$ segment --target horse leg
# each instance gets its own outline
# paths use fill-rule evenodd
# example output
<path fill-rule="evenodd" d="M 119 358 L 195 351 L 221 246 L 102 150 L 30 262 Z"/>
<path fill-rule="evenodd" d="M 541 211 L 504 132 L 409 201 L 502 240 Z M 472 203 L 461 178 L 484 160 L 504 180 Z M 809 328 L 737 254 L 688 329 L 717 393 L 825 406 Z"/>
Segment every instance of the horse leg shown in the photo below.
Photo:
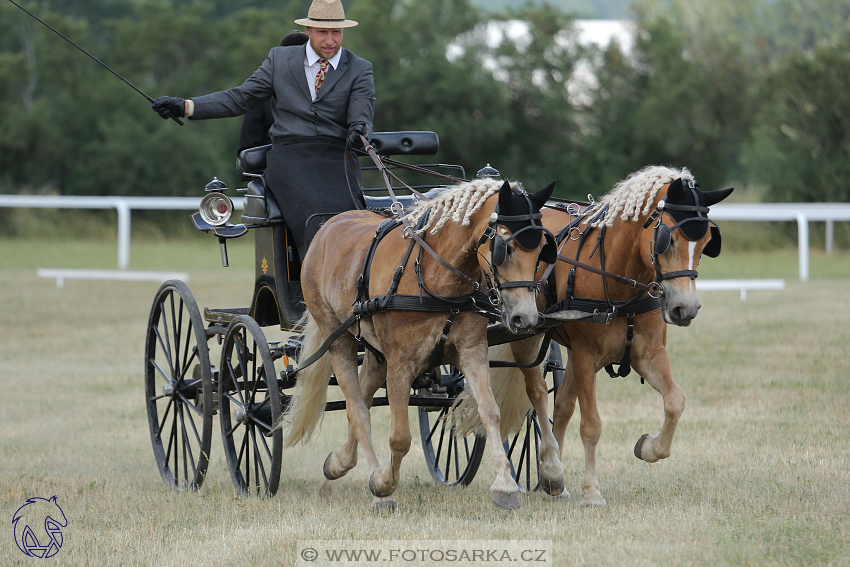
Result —
<path fill-rule="evenodd" d="M 369 484 L 369 489 L 376 498 L 385 498 L 390 497 L 397 487 L 400 480 L 400 469 L 402 461 L 410 449 L 412 438 L 410 431 L 408 414 L 411 378 L 415 371 L 408 365 L 398 360 L 387 361 L 387 393 L 391 415 L 391 428 L 389 437 L 390 461 L 386 466 L 374 469 L 370 475 Z"/>
<path fill-rule="evenodd" d="M 557 442 L 560 449 L 559 455 L 562 455 L 566 430 L 575 410 L 577 399 L 577 387 L 572 366 L 572 350 L 568 349 L 568 354 L 561 386 L 556 393 L 553 414 L 553 434 Z"/>
<path fill-rule="evenodd" d="M 662 427 L 658 434 L 652 436 L 648 434 L 642 435 L 635 446 L 634 453 L 636 457 L 650 463 L 669 457 L 676 427 L 679 419 L 684 409 L 686 396 L 684 392 L 674 379 L 670 360 L 666 349 L 660 348 L 654 350 L 650 357 L 634 361 L 633 365 L 636 371 L 657 391 L 662 395 L 665 415 Z"/>
<path fill-rule="evenodd" d="M 500 508 L 512 510 L 520 508 L 517 484 L 510 474 L 510 463 L 503 448 L 500 429 L 500 411 L 493 394 L 489 379 L 489 365 L 486 348 L 458 350 L 458 367 L 466 377 L 470 390 L 478 405 L 478 411 L 483 426 L 490 441 L 489 445 L 492 457 L 492 463 L 495 479 L 490 489 L 493 503 Z"/>
<path fill-rule="evenodd" d="M 585 449 L 585 471 L 582 486 L 583 498 L 579 506 L 603 506 L 607 505 L 600 491 L 596 468 L 596 448 L 601 435 L 601 423 L 596 402 L 595 391 L 595 381 L 596 373 L 593 357 L 582 353 L 578 345 L 573 344 L 573 351 L 572 364 L 577 395 L 581 413 L 580 434 Z"/>
<path fill-rule="evenodd" d="M 334 481 L 342 477 L 356 465 L 358 443 L 351 422 L 348 427 L 348 439 L 343 448 L 328 455 L 323 466 L 323 470 L 326 480 L 319 492 L 320 496 L 328 502 L 332 495 Z M 374 394 L 386 380 L 386 365 L 379 363 L 371 353 L 366 353 L 359 375 L 359 381 L 362 394 L 367 407 L 371 408 Z"/>
<path fill-rule="evenodd" d="M 369 407 L 364 399 L 357 374 L 356 353 L 357 343 L 351 335 L 343 334 L 330 348 L 329 353 L 331 357 L 337 380 L 346 400 L 346 414 L 354 437 L 363 449 L 370 471 L 378 468 L 379 464 L 372 441 Z M 342 464 L 347 465 L 355 466 L 351 461 L 351 453 L 356 463 L 356 443 L 351 443 L 353 450 L 349 449 L 349 461 Z M 323 470 L 328 467 L 327 459 Z"/>
<path fill-rule="evenodd" d="M 536 413 L 541 432 L 540 464 L 539 466 L 541 486 L 547 494 L 554 496 L 560 495 L 564 490 L 564 468 L 560 458 L 559 446 L 549 425 L 548 402 L 548 389 L 539 365 L 528 368 L 520 368 L 525 380 L 526 393 Z M 543 337 L 537 337 L 524 341 L 519 341 L 511 344 L 514 360 L 521 364 L 530 364 L 537 358 Z"/>

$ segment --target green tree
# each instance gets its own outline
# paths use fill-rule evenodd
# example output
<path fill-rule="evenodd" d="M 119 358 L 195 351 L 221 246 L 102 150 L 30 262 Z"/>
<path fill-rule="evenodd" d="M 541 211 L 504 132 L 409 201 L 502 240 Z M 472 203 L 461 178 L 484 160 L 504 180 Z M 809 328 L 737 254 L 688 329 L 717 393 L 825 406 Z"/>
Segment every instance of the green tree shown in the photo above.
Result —
<path fill-rule="evenodd" d="M 767 79 L 762 90 L 764 105 L 744 154 L 744 160 L 752 181 L 764 183 L 769 187 L 767 199 L 783 201 L 850 201 L 850 136 L 850 44 L 844 42 L 815 48 L 812 54 L 799 54 L 789 58 Z"/>

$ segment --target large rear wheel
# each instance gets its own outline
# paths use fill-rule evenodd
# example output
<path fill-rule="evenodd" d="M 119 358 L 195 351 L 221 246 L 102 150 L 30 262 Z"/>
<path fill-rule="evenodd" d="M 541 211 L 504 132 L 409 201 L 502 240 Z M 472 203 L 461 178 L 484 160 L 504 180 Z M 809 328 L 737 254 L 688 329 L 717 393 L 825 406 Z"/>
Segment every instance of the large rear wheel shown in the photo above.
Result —
<path fill-rule="evenodd" d="M 187 286 L 182 281 L 173 280 L 163 283 L 155 297 L 149 318 L 145 348 L 145 387 L 146 403 L 154 455 L 163 481 L 171 488 L 178 490 L 200 488 L 207 472 L 212 436 L 213 396 L 212 369 L 210 365 L 206 331 L 196 303 Z"/>
<path fill-rule="evenodd" d="M 268 344 L 260 327 L 253 319 L 247 316 L 239 316 L 230 323 L 224 338 L 219 383 L 219 399 L 220 423 L 226 458 L 234 485 L 241 494 L 263 497 L 273 496 L 279 488 L 283 443 L 282 431 L 277 425 L 281 412 L 281 399 L 274 364 Z"/>

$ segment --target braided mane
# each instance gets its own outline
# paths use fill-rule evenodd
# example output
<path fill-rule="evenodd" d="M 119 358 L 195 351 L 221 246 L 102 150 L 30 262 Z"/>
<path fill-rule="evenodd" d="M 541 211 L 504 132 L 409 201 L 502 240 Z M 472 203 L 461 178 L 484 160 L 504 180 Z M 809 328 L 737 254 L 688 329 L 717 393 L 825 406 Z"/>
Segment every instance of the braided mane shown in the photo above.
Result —
<path fill-rule="evenodd" d="M 648 166 L 638 171 L 633 173 L 615 185 L 613 189 L 602 197 L 598 203 L 589 210 L 585 224 L 590 223 L 592 216 L 592 211 L 597 211 L 609 204 L 608 211 L 600 218 L 593 222 L 590 226 L 598 228 L 604 225 L 611 227 L 617 217 L 624 221 L 638 222 L 642 215 L 648 215 L 658 191 L 665 185 L 677 179 L 693 180 L 693 177 L 687 168 L 677 169 L 664 166 Z"/>
<path fill-rule="evenodd" d="M 430 201 L 422 202 L 407 215 L 411 225 L 415 225 L 426 211 L 430 208 L 431 212 L 427 222 L 417 233 L 422 234 L 438 219 L 429 233 L 435 234 L 449 221 L 461 223 L 462 226 L 468 226 L 472 215 L 479 209 L 490 196 L 498 192 L 504 182 L 500 180 L 488 179 L 478 179 L 455 186 L 446 190 Z M 516 183 L 511 183 L 511 187 L 516 187 Z"/>

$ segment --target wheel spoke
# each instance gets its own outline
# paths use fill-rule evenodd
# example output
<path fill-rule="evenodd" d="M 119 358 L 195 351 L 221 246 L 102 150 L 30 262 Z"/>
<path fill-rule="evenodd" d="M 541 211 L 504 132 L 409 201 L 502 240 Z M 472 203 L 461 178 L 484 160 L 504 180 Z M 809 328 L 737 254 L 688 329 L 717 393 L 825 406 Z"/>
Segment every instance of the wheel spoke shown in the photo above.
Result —
<path fill-rule="evenodd" d="M 182 393 L 178 392 L 178 396 L 183 400 L 183 402 L 199 415 L 203 417 L 203 412 L 198 408 L 183 395 Z"/>
<path fill-rule="evenodd" d="M 256 437 L 257 436 L 256 429 L 252 427 L 251 431 L 251 435 L 255 453 L 255 475 L 257 483 L 259 489 L 259 484 L 260 474 L 261 472 L 265 490 L 267 490 L 269 486 L 268 479 L 262 461 Z M 257 495 L 259 496 L 259 490 Z"/>
<path fill-rule="evenodd" d="M 242 442 L 239 453 L 237 458 L 236 463 L 235 469 L 240 471 L 242 459 L 247 445 L 248 436 L 247 427 L 243 437 Z"/>
<path fill-rule="evenodd" d="M 202 441 L 197 429 L 193 418 L 192 417 L 191 413 L 187 413 L 187 417 L 193 431 L 198 444 L 202 447 L 203 445 Z"/>
<path fill-rule="evenodd" d="M 268 444 L 264 435 L 261 435 L 260 438 L 267 456 L 270 461 L 273 461 L 273 457 L 271 452 L 268 446 Z"/>
<path fill-rule="evenodd" d="M 170 349 L 170 345 L 168 342 L 168 335 L 167 324 L 163 322 L 166 337 L 164 340 L 158 327 L 154 327 L 154 330 L 161 348 L 163 354 L 169 367 L 171 374 L 167 376 L 161 369 L 160 371 L 165 378 L 169 380 L 174 376 L 174 368 L 171 357 Z M 157 369 L 160 369 L 157 364 Z"/>
<path fill-rule="evenodd" d="M 171 398 L 168 403 L 166 407 L 165 413 L 163 416 L 159 429 L 157 433 L 157 437 L 161 438 L 161 435 L 164 427 L 167 420 L 168 414 L 173 404 L 173 398 Z"/>
<path fill-rule="evenodd" d="M 445 422 L 442 422 L 442 426 L 440 432 L 440 437 L 438 443 L 435 461 L 438 466 L 440 462 L 440 454 L 443 446 L 443 442 L 445 431 Z"/>

